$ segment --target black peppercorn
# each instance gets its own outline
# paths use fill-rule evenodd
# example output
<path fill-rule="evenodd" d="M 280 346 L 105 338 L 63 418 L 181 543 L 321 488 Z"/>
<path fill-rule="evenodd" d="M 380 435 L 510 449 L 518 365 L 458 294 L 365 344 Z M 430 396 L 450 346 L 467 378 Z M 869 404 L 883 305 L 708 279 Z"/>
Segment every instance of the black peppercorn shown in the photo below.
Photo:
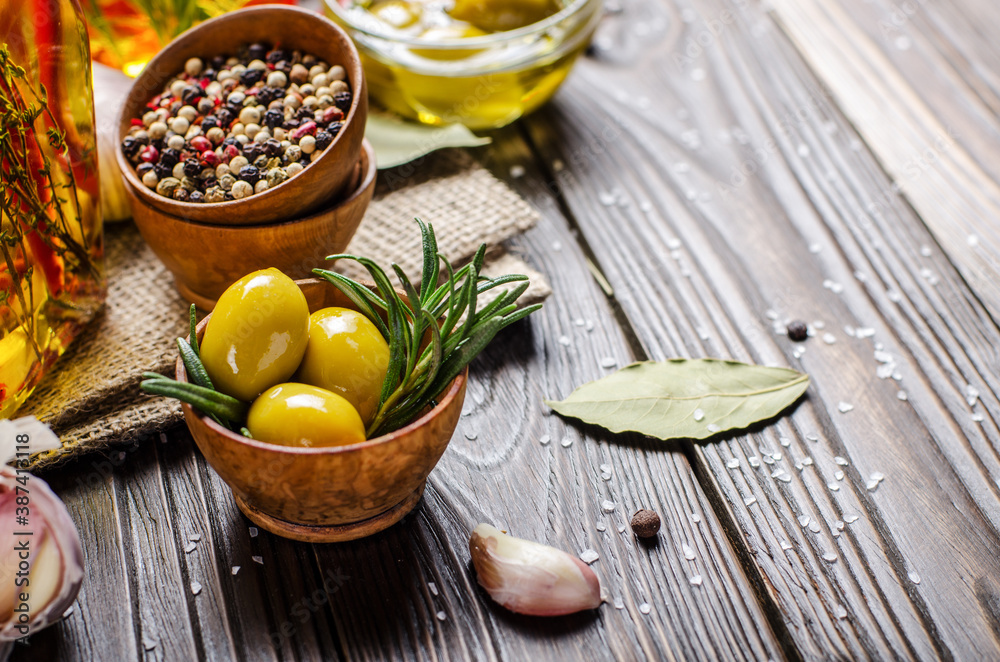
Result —
<path fill-rule="evenodd" d="M 315 134 L 315 145 L 318 150 L 323 150 L 331 144 L 333 140 L 333 136 L 328 131 L 320 130 Z"/>
<path fill-rule="evenodd" d="M 209 115 L 203 119 L 201 126 L 203 132 L 207 133 L 210 129 L 219 127 L 220 125 L 218 118 L 213 115 Z"/>
<path fill-rule="evenodd" d="M 334 95 L 334 102 L 337 108 L 346 114 L 350 109 L 352 97 L 351 92 L 339 92 Z"/>
<path fill-rule="evenodd" d="M 315 113 L 312 109 L 306 106 L 302 106 L 297 110 L 295 114 L 295 118 L 301 121 L 306 120 L 314 119 Z"/>
<path fill-rule="evenodd" d="M 238 141 L 234 138 L 228 137 L 223 140 L 222 145 L 221 145 L 223 149 L 230 146 L 235 146 L 239 147 Z"/>
<path fill-rule="evenodd" d="M 265 61 L 270 64 L 274 64 L 278 62 L 286 59 L 286 55 L 284 51 L 279 49 L 272 49 L 267 55 Z"/>
<path fill-rule="evenodd" d="M 293 118 L 287 120 L 282 124 L 282 128 L 289 131 L 299 127 L 301 123 L 300 120 Z"/>
<path fill-rule="evenodd" d="M 264 169 L 268 161 L 268 157 L 266 155 L 262 154 L 253 161 L 252 165 L 256 167 L 259 170 Z"/>
<path fill-rule="evenodd" d="M 140 164 L 136 167 L 136 173 L 140 179 L 148 172 L 153 170 L 154 168 L 153 164 L 144 162 Z"/>
<path fill-rule="evenodd" d="M 282 90 L 275 87 L 264 85 L 256 95 L 257 102 L 263 106 L 267 106 L 274 101 L 283 98 L 284 94 Z"/>
<path fill-rule="evenodd" d="M 247 87 L 253 87 L 256 83 L 260 81 L 263 75 L 264 71 L 260 69 L 247 69 L 241 73 L 240 80 L 241 84 Z"/>
<path fill-rule="evenodd" d="M 260 143 L 257 143 L 252 141 L 245 144 L 242 151 L 244 156 L 251 162 L 263 153 L 263 148 Z"/>
<path fill-rule="evenodd" d="M 195 203 L 204 203 L 204 196 L 202 192 L 198 191 L 194 191 L 189 194 L 188 202 Z"/>
<path fill-rule="evenodd" d="M 217 70 L 210 68 L 203 71 L 200 75 L 202 78 L 206 78 L 209 80 L 214 80 L 217 74 Z"/>
<path fill-rule="evenodd" d="M 276 70 L 281 71 L 287 75 L 291 72 L 293 65 L 289 60 L 281 60 L 274 65 Z"/>
<path fill-rule="evenodd" d="M 273 138 L 266 140 L 264 146 L 265 154 L 270 157 L 274 157 L 278 155 L 281 151 L 281 142 Z"/>
<path fill-rule="evenodd" d="M 655 536 L 659 531 L 661 524 L 661 520 L 659 516 L 655 511 L 645 509 L 641 509 L 632 516 L 630 523 L 634 533 L 641 538 L 649 538 Z"/>
<path fill-rule="evenodd" d="M 806 340 L 808 336 L 808 328 L 805 322 L 798 320 L 790 322 L 787 326 L 787 336 L 793 341 L 800 342 Z"/>
<path fill-rule="evenodd" d="M 260 174 L 258 168 L 252 165 L 248 165 L 241 168 L 238 175 L 240 179 L 249 183 L 254 186 L 260 178 Z"/>
<path fill-rule="evenodd" d="M 336 122 L 332 122 L 326 127 L 326 131 L 332 136 L 338 135 L 341 130 L 343 126 L 343 122 L 337 121 Z"/>
<path fill-rule="evenodd" d="M 274 109 L 266 111 L 263 120 L 264 125 L 272 129 L 282 124 L 284 120 L 284 115 L 281 111 Z"/>
<path fill-rule="evenodd" d="M 221 56 L 215 56 L 211 59 L 210 64 L 212 68 L 218 70 L 222 69 L 225 65 L 225 58 Z"/>
<path fill-rule="evenodd" d="M 173 199 L 179 201 L 183 202 L 188 201 L 190 196 L 189 192 L 185 189 L 181 187 L 177 187 L 177 188 L 173 190 L 172 195 Z"/>
<path fill-rule="evenodd" d="M 184 174 L 189 177 L 196 177 L 201 172 L 202 168 L 198 159 L 190 158 L 185 160 L 184 165 Z"/>
<path fill-rule="evenodd" d="M 217 185 L 218 181 L 216 177 L 212 173 L 212 175 L 201 178 L 202 184 L 206 190 L 212 187 Z"/>
<path fill-rule="evenodd" d="M 166 165 L 161 161 L 153 166 L 154 171 L 158 178 L 162 180 L 163 179 L 172 176 L 172 167 Z"/>
<path fill-rule="evenodd" d="M 128 136 L 122 140 L 122 150 L 125 155 L 130 158 L 135 156 L 143 145 L 137 140 L 130 136 Z"/>
<path fill-rule="evenodd" d="M 192 105 L 196 103 L 198 99 L 202 98 L 204 95 L 204 90 L 198 85 L 189 85 L 184 88 L 181 97 L 182 100 L 185 105 Z"/>
<path fill-rule="evenodd" d="M 229 108 L 222 107 L 217 110 L 215 114 L 220 127 L 224 128 L 228 128 L 231 124 L 235 116 Z"/>
<path fill-rule="evenodd" d="M 267 54 L 267 48 L 263 44 L 257 43 L 249 45 L 247 55 L 250 60 L 263 60 Z"/>
<path fill-rule="evenodd" d="M 311 54 L 304 54 L 301 60 L 302 64 L 308 68 L 309 68 L 317 64 L 317 60 L 315 56 Z"/>
<path fill-rule="evenodd" d="M 225 191 L 224 193 L 224 197 L 225 201 L 231 201 L 235 199 L 231 192 L 232 191 Z"/>
<path fill-rule="evenodd" d="M 161 151 L 159 162 L 171 168 L 177 164 L 180 160 L 180 153 L 178 150 L 171 148 L 167 148 Z"/>

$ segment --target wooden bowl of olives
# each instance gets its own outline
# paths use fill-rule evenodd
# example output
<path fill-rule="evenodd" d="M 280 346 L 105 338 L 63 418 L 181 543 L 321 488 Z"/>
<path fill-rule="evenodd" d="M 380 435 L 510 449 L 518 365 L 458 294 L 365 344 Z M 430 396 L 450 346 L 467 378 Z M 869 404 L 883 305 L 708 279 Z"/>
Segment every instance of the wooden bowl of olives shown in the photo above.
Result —
<path fill-rule="evenodd" d="M 367 87 L 357 50 L 342 28 L 314 12 L 288 6 L 255 6 L 228 13 L 186 31 L 155 56 L 136 79 L 119 115 L 117 161 L 137 215 L 140 205 L 177 219 L 219 226 L 261 225 L 302 217 L 318 210 L 345 191 L 361 154 L 368 109 Z"/>
<path fill-rule="evenodd" d="M 326 266 L 326 256 L 344 251 L 357 229 L 374 194 L 376 175 L 375 155 L 370 145 L 365 140 L 350 193 L 327 208 L 307 217 L 261 226 L 231 226 L 195 223 L 164 213 L 129 191 L 135 223 L 152 250 L 174 276 L 176 286 L 184 297 L 204 310 L 211 310 L 218 298 L 229 285 L 250 271 L 274 266 L 294 278 L 308 278 L 313 268 Z"/>
<path fill-rule="evenodd" d="M 290 441 L 268 443 L 229 429 L 187 404 L 183 405 L 185 419 L 193 438 L 210 465 L 232 489 L 238 507 L 252 522 L 277 535 L 302 541 L 331 542 L 351 540 L 371 535 L 391 526 L 413 509 L 423 492 L 427 478 L 448 445 L 459 420 L 465 396 L 468 373 L 467 367 L 444 388 L 434 401 L 406 425 L 386 434 L 365 440 L 363 425 L 358 438 L 356 412 L 321 424 L 336 427 L 342 445 L 302 447 Z M 233 364 L 233 352 L 219 351 L 205 334 L 214 314 L 224 326 L 212 329 L 215 337 L 255 335 L 261 345 L 272 346 L 269 337 L 296 337 L 300 331 L 282 326 L 288 321 L 283 315 L 266 319 L 268 311 L 298 311 L 299 318 L 306 307 L 311 314 L 308 348 L 298 355 L 296 377 L 301 376 L 313 351 L 322 359 L 322 343 L 317 347 L 312 325 L 317 312 L 335 309 L 358 310 L 354 303 L 329 281 L 313 279 L 295 281 L 301 294 L 287 288 L 263 295 L 252 279 L 267 277 L 265 271 L 245 277 L 236 306 L 230 306 L 224 295 L 216 311 L 196 326 L 205 368 L 212 368 L 215 360 Z M 290 385 L 284 384 L 267 389 L 251 406 L 246 420 L 249 431 L 273 430 L 280 436 L 286 428 L 300 424 L 281 419 L 289 410 L 259 402 Z M 231 392 L 256 393 L 264 382 L 226 384 Z M 180 358 L 175 369 L 177 382 L 188 383 L 188 372 Z M 258 375 L 234 369 L 230 377 L 239 380 L 254 380 Z M 305 385 L 305 396 L 295 392 L 288 401 L 312 397 Z M 353 374 L 346 379 L 353 385 L 363 378 Z M 365 412 L 363 404 L 356 411 Z"/>

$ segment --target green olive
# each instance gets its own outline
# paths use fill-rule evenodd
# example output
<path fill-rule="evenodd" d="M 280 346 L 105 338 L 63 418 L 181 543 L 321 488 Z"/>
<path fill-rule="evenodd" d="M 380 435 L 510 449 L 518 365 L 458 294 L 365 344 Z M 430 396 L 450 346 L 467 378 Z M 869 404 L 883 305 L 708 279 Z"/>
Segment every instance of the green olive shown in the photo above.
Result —
<path fill-rule="evenodd" d="M 217 390 L 244 401 L 251 401 L 269 387 L 287 380 L 297 369 L 308 343 L 309 312 L 305 297 L 294 281 L 277 269 L 271 268 L 249 274 L 234 283 L 220 297 L 208 323 L 201 346 L 201 357 L 206 370 Z"/>
<path fill-rule="evenodd" d="M 316 447 L 348 445 L 366 440 L 365 428 L 360 416 L 351 404 L 342 397 L 330 391 L 310 385 L 294 383 L 286 383 L 271 387 L 257 398 L 250 407 L 247 419 L 247 428 L 254 439 L 283 446 Z"/>
<path fill-rule="evenodd" d="M 295 377 L 296 381 L 324 388 L 340 395 L 349 401 L 358 411 L 366 424 L 370 423 L 376 412 L 389 361 L 389 346 L 376 326 L 362 314 L 350 309 L 331 307 L 314 312 L 309 319 L 309 339 L 306 351 Z"/>

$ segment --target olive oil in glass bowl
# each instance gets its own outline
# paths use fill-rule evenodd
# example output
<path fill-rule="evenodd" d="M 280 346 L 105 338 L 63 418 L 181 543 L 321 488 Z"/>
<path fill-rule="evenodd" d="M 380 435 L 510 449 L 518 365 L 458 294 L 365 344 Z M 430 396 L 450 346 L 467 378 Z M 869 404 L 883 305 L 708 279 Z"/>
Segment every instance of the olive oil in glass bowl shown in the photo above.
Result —
<path fill-rule="evenodd" d="M 348 31 L 361 55 L 371 95 L 379 105 L 400 115 L 434 125 L 461 123 L 473 129 L 500 128 L 531 112 L 551 98 L 589 42 L 603 14 L 601 0 L 410 0 L 326 0 L 328 15 Z"/>

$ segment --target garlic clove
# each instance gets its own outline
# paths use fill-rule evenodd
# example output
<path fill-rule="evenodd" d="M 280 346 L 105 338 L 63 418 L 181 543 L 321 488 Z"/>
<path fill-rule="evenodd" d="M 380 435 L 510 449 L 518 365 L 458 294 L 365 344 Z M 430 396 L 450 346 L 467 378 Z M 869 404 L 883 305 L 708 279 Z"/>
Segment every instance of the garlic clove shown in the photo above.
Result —
<path fill-rule="evenodd" d="M 556 548 L 512 537 L 487 524 L 481 524 L 472 532 L 469 543 L 471 556 L 478 575 L 478 582 L 496 602 L 517 613 L 542 616 L 557 616 L 599 607 L 602 602 L 600 582 L 591 568 L 578 559 Z"/>
<path fill-rule="evenodd" d="M 43 480 L 25 472 L 19 474 L 8 466 L 0 469 L 0 641 L 12 641 L 36 632 L 58 621 L 75 600 L 83 578 L 83 555 L 79 534 L 65 506 Z M 17 497 L 23 495 L 23 490 L 28 490 L 30 508 L 26 525 L 17 522 Z"/>

